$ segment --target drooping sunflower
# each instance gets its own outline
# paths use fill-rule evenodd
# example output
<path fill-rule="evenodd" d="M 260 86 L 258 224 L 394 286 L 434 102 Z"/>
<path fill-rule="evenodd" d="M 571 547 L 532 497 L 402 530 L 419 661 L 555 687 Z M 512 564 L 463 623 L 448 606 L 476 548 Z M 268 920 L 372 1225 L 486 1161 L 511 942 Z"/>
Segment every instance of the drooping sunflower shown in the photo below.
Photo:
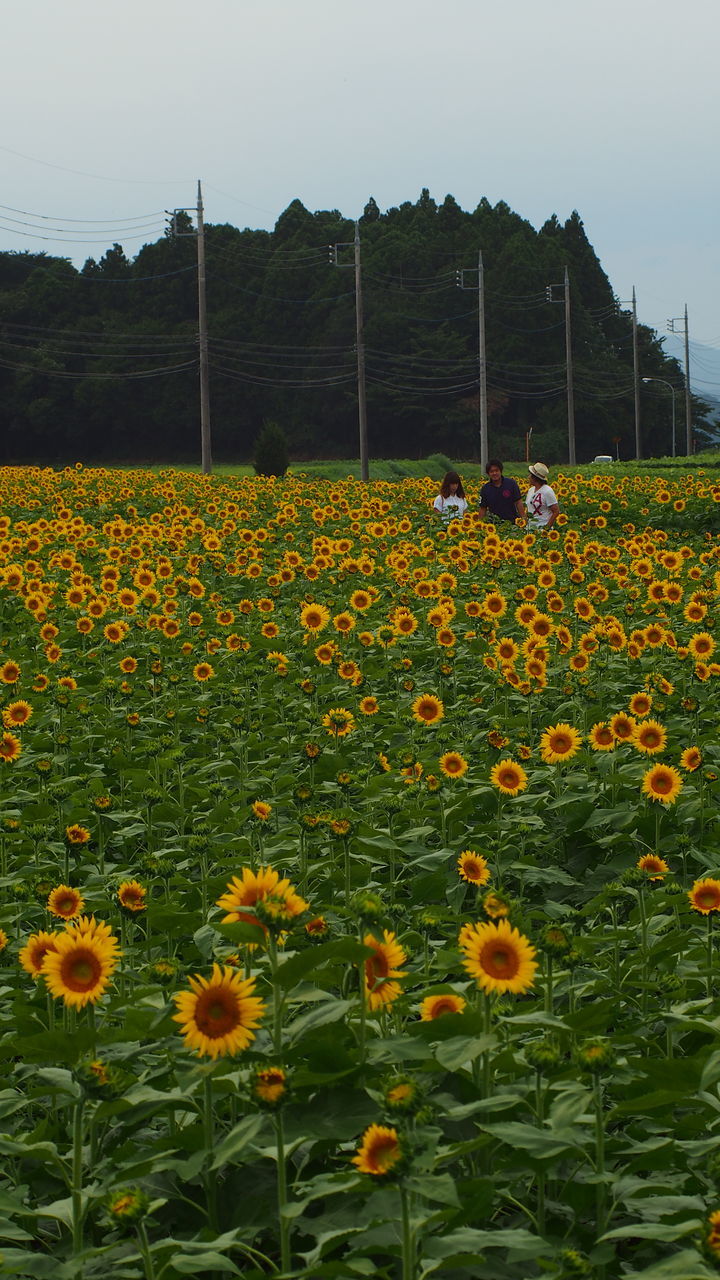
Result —
<path fill-rule="evenodd" d="M 354 730 L 355 726 L 355 720 L 353 714 L 345 708 L 333 708 L 322 717 L 322 724 L 330 735 L 337 738 L 346 736 Z"/>
<path fill-rule="evenodd" d="M 75 924 L 69 925 L 65 933 L 58 934 L 53 948 L 46 952 L 41 973 L 53 997 L 62 997 L 67 1006 L 81 1008 L 100 999 L 106 990 L 119 958 L 118 942 L 109 928 L 101 922 L 83 917 Z"/>
<path fill-rule="evenodd" d="M 189 979 L 191 990 L 175 993 L 174 999 L 179 1011 L 172 1016 L 180 1025 L 187 1047 L 214 1060 L 220 1056 L 233 1055 L 246 1049 L 255 1037 L 254 1029 L 260 1024 L 265 1011 L 265 1003 L 255 995 L 255 980 L 243 979 L 239 973 L 227 966 L 221 967 L 215 963 L 209 980 L 197 974 Z"/>
<path fill-rule="evenodd" d="M 48 952 L 55 949 L 55 942 L 59 934 L 54 931 L 41 931 L 30 936 L 25 946 L 20 950 L 18 958 L 23 969 L 32 976 L 37 978 L 41 976 L 45 958 Z"/>
<path fill-rule="evenodd" d="M 566 723 L 561 723 L 545 730 L 541 737 L 541 757 L 546 764 L 561 763 L 573 757 L 581 747 L 582 738 L 579 732 L 572 726 Z"/>
<path fill-rule="evenodd" d="M 656 720 L 647 719 L 635 725 L 631 741 L 633 746 L 638 750 L 646 754 L 653 754 L 663 751 L 667 743 L 667 733 L 664 727 Z"/>
<path fill-rule="evenodd" d="M 396 1128 L 373 1124 L 366 1129 L 357 1152 L 352 1161 L 361 1173 L 377 1176 L 387 1175 L 403 1160 L 403 1153 L 400 1139 Z"/>
<path fill-rule="evenodd" d="M 490 878 L 490 870 L 486 859 L 481 855 L 471 850 L 465 850 L 459 856 L 457 862 L 458 873 L 462 879 L 479 887 L 487 883 Z"/>
<path fill-rule="evenodd" d="M 80 915 L 85 905 L 84 899 L 78 889 L 65 885 L 60 885 L 51 891 L 47 900 L 47 908 L 54 916 L 67 920 L 71 920 Z"/>
<path fill-rule="evenodd" d="M 682 779 L 678 771 L 673 767 L 659 764 L 654 766 L 644 774 L 642 782 L 642 792 L 652 800 L 657 800 L 665 805 L 674 804 L 683 786 Z"/>
<path fill-rule="evenodd" d="M 431 1021 L 447 1014 L 460 1013 L 464 1011 L 467 1001 L 462 997 L 449 992 L 435 995 L 431 995 L 424 998 L 420 1006 L 420 1016 L 422 1021 Z"/>
<path fill-rule="evenodd" d="M 402 989 L 398 980 L 406 976 L 402 969 L 407 959 L 407 954 L 398 942 L 394 933 L 384 929 L 382 940 L 367 932 L 363 939 L 364 946 L 371 948 L 373 953 L 364 961 L 364 983 L 365 997 L 369 1008 L 373 1011 L 393 1002 L 401 993 Z"/>
<path fill-rule="evenodd" d="M 458 778 L 463 776 L 468 770 L 468 763 L 460 753 L 456 752 L 447 752 L 439 759 L 439 767 L 444 776 L 448 778 Z"/>
<path fill-rule="evenodd" d="M 693 909 L 701 914 L 708 915 L 713 912 L 720 910 L 720 880 L 710 877 L 706 877 L 696 881 L 688 893 L 688 898 Z"/>
<path fill-rule="evenodd" d="M 418 723 L 428 725 L 436 723 L 444 717 L 444 706 L 443 701 L 431 694 L 424 694 L 417 697 L 412 704 L 413 719 Z"/>
<path fill-rule="evenodd" d="M 463 966 L 485 992 L 491 994 L 522 993 L 534 986 L 534 975 L 538 966 L 535 960 L 536 950 L 526 938 L 505 919 L 500 919 L 498 923 L 468 924 L 462 927 L 459 937 L 459 946 L 464 955 Z"/>
<path fill-rule="evenodd" d="M 255 907 L 257 903 L 270 898 L 281 901 L 286 913 L 293 918 L 302 914 L 308 907 L 307 902 L 297 894 L 293 886 L 287 878 L 281 879 L 277 871 L 268 867 L 260 867 L 256 873 L 246 866 L 241 872 L 242 880 L 234 875 L 227 886 L 227 891 L 216 903 L 227 913 L 222 919 L 222 923 L 244 923 L 254 925 L 259 923 L 256 917 L 242 908 Z"/>
<path fill-rule="evenodd" d="M 491 784 L 504 794 L 514 796 L 527 787 L 528 775 L 521 765 L 509 758 L 500 761 L 493 766 L 490 776 Z"/>

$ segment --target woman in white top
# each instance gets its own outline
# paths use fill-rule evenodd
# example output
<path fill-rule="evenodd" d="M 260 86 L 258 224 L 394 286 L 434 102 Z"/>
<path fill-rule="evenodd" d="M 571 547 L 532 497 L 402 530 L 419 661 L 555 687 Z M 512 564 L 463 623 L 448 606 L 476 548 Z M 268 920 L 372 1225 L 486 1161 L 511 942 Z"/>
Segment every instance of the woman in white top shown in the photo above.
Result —
<path fill-rule="evenodd" d="M 548 467 L 542 463 L 534 463 L 528 467 L 531 485 L 525 500 L 528 513 L 528 522 L 530 526 L 539 529 L 548 529 L 556 522 L 559 512 L 559 507 L 557 497 L 551 486 L 547 483 L 549 475 Z"/>
<path fill-rule="evenodd" d="M 445 522 L 453 518 L 462 519 L 468 505 L 465 497 L 465 493 L 460 476 L 455 471 L 450 471 L 445 475 L 438 495 L 433 504 L 434 509 Z"/>

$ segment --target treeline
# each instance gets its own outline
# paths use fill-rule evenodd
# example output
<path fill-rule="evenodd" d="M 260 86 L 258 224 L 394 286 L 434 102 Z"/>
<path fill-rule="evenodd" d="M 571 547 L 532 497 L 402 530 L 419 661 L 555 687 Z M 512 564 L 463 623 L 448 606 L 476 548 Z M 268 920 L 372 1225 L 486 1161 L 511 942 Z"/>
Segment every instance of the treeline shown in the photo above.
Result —
<path fill-rule="evenodd" d="M 576 212 L 562 225 L 554 215 L 537 231 L 503 202 L 464 212 L 450 195 L 439 206 L 424 189 L 418 201 L 382 212 L 371 198 L 360 221 L 370 456 L 421 456 L 438 450 L 468 460 L 478 454 L 478 249 L 484 262 L 490 450 L 507 458 L 524 456 L 526 434 L 532 429 L 532 452 L 552 463 L 567 458 L 564 308 L 560 300 L 566 264 L 570 274 L 577 452 L 579 462 L 619 447 L 620 457 L 634 456 L 632 314 L 617 299 Z M 199 457 L 199 422 L 196 241 L 190 220 L 182 213 L 173 229 L 129 260 L 118 244 L 79 271 L 66 259 L 31 253 L 0 253 L 0 456 L 3 461 L 185 461 Z M 207 296 L 213 453 L 218 460 L 247 461 L 263 421 L 273 420 L 283 426 L 293 459 L 357 456 L 357 411 L 353 250 L 354 224 L 335 210 L 310 213 L 295 199 L 271 232 L 206 225 Z M 642 421 L 643 453 L 648 456 L 671 452 L 670 396 L 643 396 Z M 682 368 L 665 354 L 655 331 L 640 325 L 640 373 L 684 387 Z M 705 405 L 693 402 L 700 439 Z"/>

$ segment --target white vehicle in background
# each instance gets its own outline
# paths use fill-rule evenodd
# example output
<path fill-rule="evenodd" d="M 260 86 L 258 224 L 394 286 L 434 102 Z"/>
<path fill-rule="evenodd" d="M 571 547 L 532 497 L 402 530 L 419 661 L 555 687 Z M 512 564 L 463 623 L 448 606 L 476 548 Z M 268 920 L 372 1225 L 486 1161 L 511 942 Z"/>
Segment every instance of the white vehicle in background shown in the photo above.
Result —
<path fill-rule="evenodd" d="M 613 463 L 614 459 L 609 455 L 597 455 L 593 460 L 593 464 L 600 464 Z"/>

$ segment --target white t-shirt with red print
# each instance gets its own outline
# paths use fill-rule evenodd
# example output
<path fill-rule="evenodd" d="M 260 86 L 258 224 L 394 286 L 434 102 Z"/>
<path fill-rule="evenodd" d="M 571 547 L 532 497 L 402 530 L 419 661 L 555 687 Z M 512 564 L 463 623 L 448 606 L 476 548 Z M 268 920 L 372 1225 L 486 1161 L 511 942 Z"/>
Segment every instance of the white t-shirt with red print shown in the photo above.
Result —
<path fill-rule="evenodd" d="M 526 495 L 525 501 L 530 522 L 540 527 L 546 526 L 551 517 L 551 507 L 558 504 L 558 500 L 553 488 L 546 483 L 538 488 L 531 486 Z"/>

